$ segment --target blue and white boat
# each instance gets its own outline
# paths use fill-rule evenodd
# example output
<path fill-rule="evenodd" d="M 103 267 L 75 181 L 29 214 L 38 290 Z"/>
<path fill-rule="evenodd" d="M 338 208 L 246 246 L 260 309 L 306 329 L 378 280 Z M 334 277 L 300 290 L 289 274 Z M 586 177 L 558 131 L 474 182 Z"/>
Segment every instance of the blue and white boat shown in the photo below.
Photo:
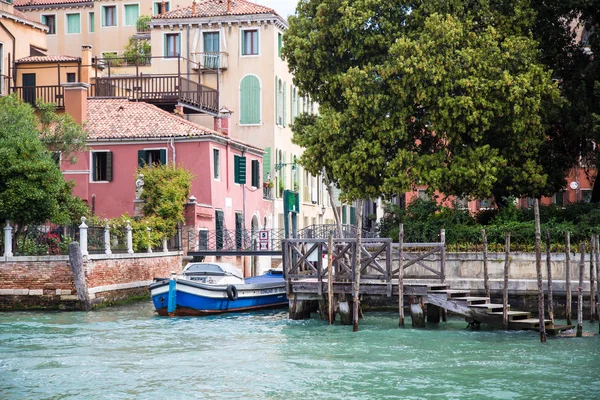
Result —
<path fill-rule="evenodd" d="M 181 275 L 173 275 L 169 278 L 156 278 L 150 286 L 150 294 L 156 310 L 160 316 L 198 316 L 229 312 L 233 312 L 280 307 L 288 304 L 282 271 L 272 270 L 263 275 L 245 279 L 239 271 L 229 263 L 219 263 L 202 262 L 188 264 L 183 270 Z"/>

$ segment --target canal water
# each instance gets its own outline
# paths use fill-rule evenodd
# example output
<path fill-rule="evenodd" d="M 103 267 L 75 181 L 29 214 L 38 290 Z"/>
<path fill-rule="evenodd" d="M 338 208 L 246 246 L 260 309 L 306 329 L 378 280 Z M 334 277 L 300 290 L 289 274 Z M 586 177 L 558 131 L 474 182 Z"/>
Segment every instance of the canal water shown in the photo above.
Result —
<path fill-rule="evenodd" d="M 424 329 L 398 328 L 396 315 L 392 313 L 367 313 L 357 334 L 348 326 L 330 326 L 321 320 L 289 321 L 285 311 L 235 314 L 201 318 L 162 318 L 155 315 L 149 301 L 132 305 L 115 307 L 87 313 L 71 312 L 42 313 L 38 312 L 0 313 L 0 399 L 368 399 L 600 399 L 600 337 L 551 339 L 543 346 L 536 332 L 506 332 L 483 328 L 479 331 L 468 330 L 463 319 L 453 319 L 436 327 Z M 597 333 L 599 325 L 587 323 L 583 330 Z"/>

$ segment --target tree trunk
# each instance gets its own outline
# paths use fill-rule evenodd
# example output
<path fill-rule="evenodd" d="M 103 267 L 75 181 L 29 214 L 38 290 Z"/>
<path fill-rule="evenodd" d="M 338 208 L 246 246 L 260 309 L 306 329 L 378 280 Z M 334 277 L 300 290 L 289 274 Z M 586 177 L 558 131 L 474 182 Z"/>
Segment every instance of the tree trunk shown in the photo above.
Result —
<path fill-rule="evenodd" d="M 339 215 L 335 206 L 335 201 L 333 193 L 333 186 L 331 182 L 328 177 L 327 172 L 325 168 L 323 168 L 322 172 L 326 187 L 330 200 L 331 207 L 333 212 L 336 223 L 339 238 L 343 238 L 343 234 L 340 216 Z"/>

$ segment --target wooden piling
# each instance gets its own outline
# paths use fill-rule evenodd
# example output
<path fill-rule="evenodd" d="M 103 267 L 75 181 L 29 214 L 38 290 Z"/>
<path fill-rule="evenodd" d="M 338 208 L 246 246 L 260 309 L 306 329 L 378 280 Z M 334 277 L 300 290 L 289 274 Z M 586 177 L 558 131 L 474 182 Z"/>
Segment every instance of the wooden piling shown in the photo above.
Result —
<path fill-rule="evenodd" d="M 409 300 L 411 313 L 412 327 L 423 328 L 425 327 L 425 320 L 424 305 L 423 298 L 419 296 L 409 296 Z"/>
<path fill-rule="evenodd" d="M 542 343 L 546 342 L 545 318 L 544 311 L 544 298 L 541 261 L 541 234 L 539 210 L 539 199 L 535 198 L 534 202 L 535 232 L 536 265 L 538 292 L 538 313 L 539 323 L 540 339 Z"/>
<path fill-rule="evenodd" d="M 88 291 L 85 275 L 83 260 L 83 256 L 78 242 L 71 242 L 69 245 L 69 260 L 74 279 L 74 284 L 78 298 L 83 309 L 87 311 L 91 310 L 91 302 Z"/>
<path fill-rule="evenodd" d="M 508 331 L 508 283 L 510 260 L 510 232 L 506 232 L 505 237 L 505 254 L 504 277 L 503 300 L 503 329 Z"/>
<path fill-rule="evenodd" d="M 595 244 L 596 274 L 596 282 L 597 284 L 596 297 L 597 317 L 600 322 L 600 235 L 596 234 L 595 237 Z M 599 325 L 599 334 L 600 332 L 600 323 Z"/>
<path fill-rule="evenodd" d="M 399 327 L 405 327 L 404 308 L 404 302 L 403 279 L 404 275 L 403 258 L 403 254 L 404 232 L 403 225 L 404 224 L 400 223 L 399 228 L 399 261 L 398 284 L 398 290 L 399 312 Z"/>
<path fill-rule="evenodd" d="M 445 229 L 441 229 L 440 234 L 440 241 L 441 245 L 440 252 L 440 266 L 441 282 L 446 284 L 446 253 L 445 248 L 446 240 Z M 447 314 L 446 309 L 442 308 L 441 311 L 442 321 L 447 323 Z"/>
<path fill-rule="evenodd" d="M 356 218 L 357 218 L 356 250 L 353 289 L 354 293 L 353 298 L 353 331 L 357 333 L 358 328 L 360 301 L 360 284 L 362 264 L 362 226 L 363 200 L 359 200 L 357 206 Z"/>
<path fill-rule="evenodd" d="M 566 291 L 565 310 L 565 314 L 567 322 L 567 326 L 572 324 L 572 304 L 571 281 L 571 276 L 570 272 L 571 268 L 570 257 L 570 232 L 565 232 L 565 283 Z"/>
<path fill-rule="evenodd" d="M 577 320 L 576 337 L 582 337 L 583 303 L 583 285 L 584 279 L 585 257 L 585 245 L 583 242 L 580 246 L 580 253 L 579 274 L 578 297 L 578 301 Z"/>
<path fill-rule="evenodd" d="M 482 238 L 483 256 L 483 265 L 484 283 L 485 297 L 490 298 L 489 278 L 488 269 L 488 246 L 486 232 L 484 228 L 481 231 Z"/>
<path fill-rule="evenodd" d="M 333 303 L 333 275 L 332 271 L 333 249 L 333 238 L 330 234 L 328 244 L 328 314 L 329 324 L 332 325 L 334 321 L 333 308 L 334 310 Z"/>
<path fill-rule="evenodd" d="M 549 318 L 552 322 L 553 325 L 554 323 L 553 295 L 552 271 L 551 268 L 551 238 L 549 230 L 546 230 L 546 258 L 548 290 L 548 310 Z"/>
<path fill-rule="evenodd" d="M 592 235 L 590 242 L 590 254 L 589 271 L 590 293 L 590 320 L 591 322 L 595 321 L 595 309 L 594 305 L 595 301 L 595 282 L 594 277 L 595 273 L 594 262 L 595 247 L 596 247 L 595 239 L 595 235 Z"/>

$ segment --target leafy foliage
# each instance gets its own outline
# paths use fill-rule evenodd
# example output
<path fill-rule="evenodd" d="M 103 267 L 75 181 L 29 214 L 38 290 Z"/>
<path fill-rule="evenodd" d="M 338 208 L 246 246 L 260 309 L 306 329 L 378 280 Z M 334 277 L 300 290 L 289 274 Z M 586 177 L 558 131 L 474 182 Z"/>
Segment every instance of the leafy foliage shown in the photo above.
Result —
<path fill-rule="evenodd" d="M 145 202 L 143 207 L 144 215 L 148 218 L 158 218 L 163 222 L 155 221 L 153 224 L 156 230 L 164 237 L 170 237 L 174 235 L 178 223 L 183 222 L 183 209 L 191 189 L 192 174 L 188 171 L 181 167 L 174 168 L 166 165 L 149 165 L 138 169 L 138 174 L 144 175 L 144 188 L 140 197 Z"/>
<path fill-rule="evenodd" d="M 76 216 L 76 220 L 87 213 L 82 201 L 71 196 L 71 186 L 64 179 L 51 154 L 40 139 L 39 122 L 32 107 L 13 96 L 0 98 L 0 218 L 12 220 L 17 227 L 17 232 L 25 226 L 38 224 L 48 221 L 63 223 L 70 221 Z M 57 125 L 55 132 L 71 131 L 71 127 L 61 128 L 61 124 L 70 125 L 67 119 L 47 117 Z"/>
<path fill-rule="evenodd" d="M 41 136 L 40 134 L 40 139 L 47 149 L 54 152 L 60 152 L 62 156 L 71 163 L 76 163 L 75 153 L 86 151 L 87 133 L 83 127 L 75 122 L 73 118 L 67 113 L 56 114 L 56 103 L 49 103 L 40 99 L 35 103 L 39 114 Z"/>
<path fill-rule="evenodd" d="M 460 2 L 450 2 L 444 14 L 430 12 L 441 7 L 438 2 L 392 4 L 383 0 L 325 1 L 304 0 L 299 3 L 297 17 L 291 17 L 283 51 L 299 89 L 320 102 L 320 117 L 301 117 L 293 126 L 294 142 L 307 148 L 300 162 L 313 173 L 325 167 L 348 200 L 366 197 L 389 196 L 410 190 L 419 183 L 446 194 L 484 198 L 493 193 L 497 200 L 512 195 L 536 196 L 548 192 L 548 172 L 540 161 L 540 150 L 548 139 L 546 110 L 558 107 L 559 93 L 549 73 L 540 62 L 536 43 L 516 28 L 532 20 L 533 13 L 524 2 L 513 1 L 512 13 L 502 14 L 504 8 L 483 0 L 470 2 L 469 7 L 463 7 Z M 499 21 L 495 24 L 481 24 L 488 20 Z"/>
<path fill-rule="evenodd" d="M 487 238 L 491 251 L 501 251 L 504 244 L 506 231 L 511 233 L 511 245 L 513 250 L 533 251 L 535 244 L 535 226 L 533 210 L 518 208 L 511 202 L 501 210 L 485 211 L 472 217 L 467 211 L 441 206 L 434 200 L 416 199 L 404 209 L 394 206 L 388 206 L 386 215 L 380 226 L 380 236 L 398 238 L 399 224 L 403 223 L 407 242 L 429 242 L 438 241 L 441 228 L 446 230 L 446 243 L 450 244 L 450 249 L 474 250 L 481 246 L 481 230 L 485 228 Z M 540 218 L 542 233 L 548 230 L 551 235 L 552 249 L 563 249 L 565 232 L 571 232 L 571 243 L 586 242 L 591 234 L 600 233 L 600 206 L 588 203 L 576 203 L 563 208 L 552 205 L 540 207 Z"/>

